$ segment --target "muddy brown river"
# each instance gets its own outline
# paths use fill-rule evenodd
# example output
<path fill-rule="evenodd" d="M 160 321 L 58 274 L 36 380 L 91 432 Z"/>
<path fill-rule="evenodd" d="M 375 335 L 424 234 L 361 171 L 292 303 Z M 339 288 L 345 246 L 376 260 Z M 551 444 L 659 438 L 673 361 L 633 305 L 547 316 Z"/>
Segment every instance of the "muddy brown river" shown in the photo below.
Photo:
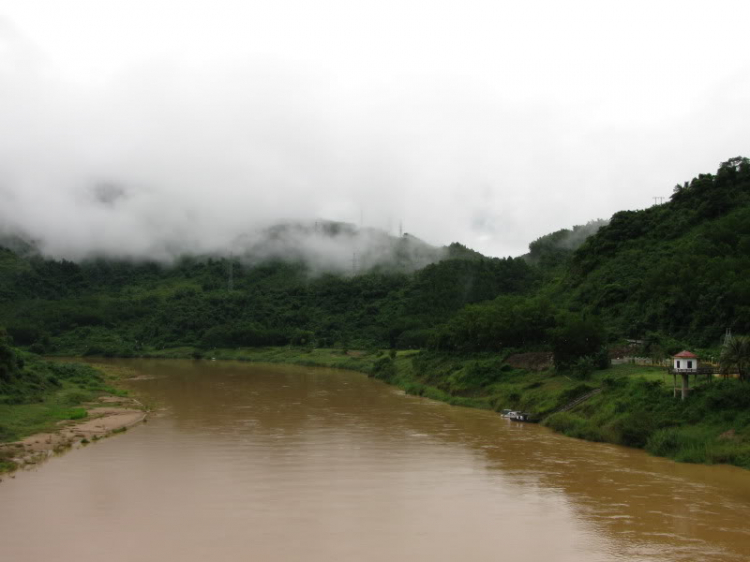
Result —
<path fill-rule="evenodd" d="M 403 394 L 398 390 L 357 373 L 323 369 L 216 362 L 117 360 L 151 378 L 128 383 L 137 394 L 160 405 L 162 411 L 128 432 L 64 454 L 0 483 L 0 562 L 279 561 L 452 561 L 521 560 L 525 562 L 692 561 L 750 561 L 750 470 L 678 464 L 625 448 L 573 440 L 537 426 L 508 421 L 492 413 L 454 407 Z"/>

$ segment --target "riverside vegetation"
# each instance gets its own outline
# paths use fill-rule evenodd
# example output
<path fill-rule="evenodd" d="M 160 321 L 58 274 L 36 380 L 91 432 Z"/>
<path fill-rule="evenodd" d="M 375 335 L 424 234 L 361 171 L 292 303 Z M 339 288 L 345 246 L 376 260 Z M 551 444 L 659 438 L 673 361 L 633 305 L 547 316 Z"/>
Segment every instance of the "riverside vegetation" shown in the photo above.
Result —
<path fill-rule="evenodd" d="M 307 264 L 295 259 L 253 260 L 251 256 L 182 256 L 170 264 L 94 258 L 77 263 L 45 258 L 27 240 L 7 238 L 0 253 L 0 320 L 23 354 L 133 356 L 188 356 L 305 363 L 356 369 L 419 394 L 461 405 L 495 409 L 520 408 L 539 414 L 551 428 L 576 437 L 642 447 L 656 454 L 692 462 L 724 462 L 750 468 L 750 383 L 731 378 L 696 387 L 686 402 L 674 400 L 661 371 L 621 366 L 609 368 L 608 350 L 628 338 L 642 342 L 634 352 L 660 358 L 685 348 L 716 357 L 726 327 L 736 334 L 750 333 L 750 163 L 743 157 L 725 161 L 715 174 L 705 174 L 676 188 L 669 202 L 643 210 L 618 212 L 610 220 L 559 231 L 531 242 L 527 256 L 490 260 L 456 243 L 445 249 L 434 263 L 416 268 L 397 260 L 392 265 L 341 274 L 312 272 Z M 552 353 L 554 367 L 537 372 L 513 360 L 521 355 Z M 554 412 L 570 401 L 599 387 L 603 391 L 569 412 Z M 231 291 L 227 281 L 230 261 L 233 275 Z"/>
<path fill-rule="evenodd" d="M 33 434 L 54 431 L 64 422 L 85 419 L 88 415 L 87 410 L 81 406 L 103 395 L 124 396 L 125 392 L 112 386 L 112 380 L 96 369 L 84 364 L 46 361 L 34 354 L 13 348 L 9 343 L 9 338 L 4 331 L 0 331 L 0 443 L 13 442 Z M 0 447 L 0 473 L 15 469 L 17 464 L 12 460 L 18 451 Z"/>

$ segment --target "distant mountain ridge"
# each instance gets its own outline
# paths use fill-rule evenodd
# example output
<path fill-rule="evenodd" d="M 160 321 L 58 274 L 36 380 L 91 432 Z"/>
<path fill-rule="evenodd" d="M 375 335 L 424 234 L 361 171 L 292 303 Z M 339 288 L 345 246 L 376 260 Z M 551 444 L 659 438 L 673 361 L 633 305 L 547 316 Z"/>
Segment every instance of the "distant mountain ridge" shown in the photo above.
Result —
<path fill-rule="evenodd" d="M 279 260 L 292 263 L 302 263 L 313 272 L 349 274 L 373 270 L 411 272 L 445 259 L 483 259 L 485 256 L 458 243 L 445 247 L 434 246 L 408 233 L 396 236 L 379 229 L 367 227 L 362 228 L 350 223 L 319 219 L 315 221 L 281 222 L 272 226 L 243 233 L 215 251 L 196 251 L 186 247 L 163 249 L 158 254 L 171 254 L 166 263 L 174 263 L 182 259 L 218 259 L 231 257 L 247 265 Z M 20 257 L 43 256 L 56 258 L 46 254 L 44 242 L 19 233 L 0 234 L 0 247 L 8 249 Z M 110 256 L 92 252 L 81 258 L 67 260 L 78 262 L 103 259 L 115 261 L 165 262 L 164 259 Z"/>
<path fill-rule="evenodd" d="M 406 233 L 398 238 L 373 229 L 361 229 L 349 224 L 321 221 L 308 224 L 295 223 L 276 225 L 259 236 L 237 239 L 224 254 L 183 254 L 168 264 L 154 261 L 92 257 L 77 262 L 47 258 L 33 248 L 20 255 L 9 249 L 0 249 L 0 320 L 19 345 L 32 346 L 42 352 L 64 349 L 77 353 L 136 354 L 140 349 L 179 345 L 198 346 L 285 345 L 294 342 L 314 342 L 326 346 L 349 341 L 359 346 L 425 346 L 432 327 L 466 304 L 484 301 L 502 294 L 522 293 L 533 287 L 537 276 L 523 260 L 487 258 L 457 243 L 440 249 Z"/>

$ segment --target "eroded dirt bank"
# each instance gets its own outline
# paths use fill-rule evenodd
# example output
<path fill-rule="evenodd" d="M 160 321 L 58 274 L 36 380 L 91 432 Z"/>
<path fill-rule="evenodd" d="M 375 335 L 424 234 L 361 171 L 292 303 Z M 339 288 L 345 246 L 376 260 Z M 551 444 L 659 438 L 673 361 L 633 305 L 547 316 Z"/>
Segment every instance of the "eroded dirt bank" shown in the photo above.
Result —
<path fill-rule="evenodd" d="M 133 426 L 146 420 L 148 411 L 137 399 L 127 397 L 102 396 L 95 402 L 83 405 L 87 412 L 87 417 L 81 420 L 61 422 L 55 431 L 35 434 L 15 442 L 0 444 L 0 453 L 6 453 L 6 457 L 15 463 L 18 469 L 33 466 L 53 455 L 77 447 L 84 446 L 92 442 L 124 431 Z"/>

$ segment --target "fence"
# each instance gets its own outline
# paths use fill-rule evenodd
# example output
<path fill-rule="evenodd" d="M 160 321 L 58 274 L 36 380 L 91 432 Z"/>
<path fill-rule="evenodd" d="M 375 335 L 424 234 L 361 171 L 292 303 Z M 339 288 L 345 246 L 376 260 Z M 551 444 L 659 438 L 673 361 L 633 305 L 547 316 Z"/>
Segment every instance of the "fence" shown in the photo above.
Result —
<path fill-rule="evenodd" d="M 626 356 L 628 357 L 615 358 L 611 359 L 611 365 L 631 364 L 645 366 L 668 367 L 672 365 L 672 359 L 664 359 L 658 360 L 648 357 Z"/>

